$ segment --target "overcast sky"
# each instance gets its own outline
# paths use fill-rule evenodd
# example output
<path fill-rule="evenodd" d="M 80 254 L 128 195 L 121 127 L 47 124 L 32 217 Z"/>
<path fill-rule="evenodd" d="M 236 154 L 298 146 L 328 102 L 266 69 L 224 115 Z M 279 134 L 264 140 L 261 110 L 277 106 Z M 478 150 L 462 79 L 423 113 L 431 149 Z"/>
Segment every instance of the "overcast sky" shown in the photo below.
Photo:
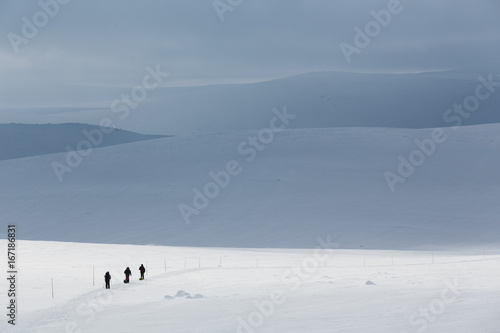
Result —
<path fill-rule="evenodd" d="M 500 0 L 402 0 L 386 27 L 379 26 L 369 45 L 352 54 L 348 63 L 339 45 L 343 42 L 354 46 L 355 26 L 364 30 L 367 23 L 374 20 L 370 12 L 384 10 L 392 0 L 334 0 L 240 0 L 220 0 L 222 4 L 236 3 L 223 13 L 217 13 L 213 0 L 115 1 L 72 0 L 60 5 L 53 17 L 40 13 L 42 9 L 37 1 L 0 1 L 0 108 L 32 105 L 31 101 L 39 101 L 37 96 L 62 86 L 77 88 L 83 86 L 116 87 L 132 87 L 145 76 L 145 66 L 158 66 L 171 74 L 163 84 L 167 86 L 259 81 L 315 71 L 410 72 L 450 69 L 476 69 L 497 71 L 500 52 Z M 36 33 L 23 27 L 26 20 L 41 26 Z M 71 96 L 63 96 L 64 104 L 71 104 Z M 53 97 L 45 106 L 59 105 Z M 52 4 L 54 0 L 40 0 Z M 34 36 L 26 36 L 26 31 L 30 32 Z M 49 9 L 56 11 L 53 5 Z"/>

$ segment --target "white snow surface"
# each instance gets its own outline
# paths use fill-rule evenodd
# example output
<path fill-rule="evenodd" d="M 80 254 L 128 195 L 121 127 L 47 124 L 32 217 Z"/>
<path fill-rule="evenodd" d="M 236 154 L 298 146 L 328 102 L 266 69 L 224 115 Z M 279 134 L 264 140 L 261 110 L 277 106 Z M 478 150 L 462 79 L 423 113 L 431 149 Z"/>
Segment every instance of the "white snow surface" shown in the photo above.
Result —
<path fill-rule="evenodd" d="M 15 328 L 4 320 L 0 323 L 0 331 L 30 333 L 81 332 L 157 333 L 210 332 L 320 332 L 377 333 L 450 332 L 459 333 L 482 332 L 498 332 L 500 321 L 498 314 L 500 295 L 500 251 L 426 252 L 324 249 L 320 251 L 283 249 L 234 249 L 95 244 L 35 241 L 18 241 L 18 315 Z M 105 291 L 103 277 L 107 270 L 113 275 L 111 289 Z M 131 283 L 123 284 L 123 271 L 129 265 L 132 271 Z M 146 280 L 138 281 L 140 263 L 147 267 Z M 6 279 L 1 279 L 0 288 L 6 290 Z M 5 249 L 8 244 L 2 239 L 0 247 Z"/>
<path fill-rule="evenodd" d="M 500 124 L 445 129 L 446 139 L 392 192 L 383 176 L 386 171 L 397 173 L 400 155 L 407 159 L 418 148 L 414 141 L 432 138 L 433 130 L 370 128 L 295 129 L 279 132 L 248 162 L 249 153 L 240 154 L 237 148 L 260 130 L 166 138 L 95 149 L 58 182 L 52 167 L 53 162 L 66 163 L 66 153 L 0 161 L 1 238 L 5 238 L 6 224 L 17 225 L 18 315 L 15 328 L 8 324 L 6 315 L 0 325 L 0 332 L 42 333 L 67 332 L 238 332 L 361 332 L 374 333 L 455 332 L 498 332 L 500 325 L 500 255 L 498 219 Z M 229 161 L 237 161 L 242 170 L 186 225 L 179 210 L 179 203 L 193 205 L 193 188 L 201 189 L 213 180 L 208 173 L 226 169 Z M 103 275 L 108 270 L 112 275 L 112 290 L 103 289 Z M 123 284 L 123 272 L 128 265 L 133 273 L 130 284 Z M 138 281 L 140 263 L 147 267 L 146 280 Z M 0 290 L 8 291 L 6 278 L 0 280 Z M 7 242 L 1 239 L 0 248 L 7 249 Z"/>
<path fill-rule="evenodd" d="M 419 249 L 498 248 L 500 233 L 499 214 L 500 178 L 498 174 L 500 142 L 500 125 L 486 125 L 444 129 L 447 141 L 436 145 L 435 152 L 426 158 L 403 183 L 397 183 L 393 193 L 384 177 L 386 170 L 398 174 L 399 155 L 407 159 L 418 148 L 414 141 L 432 138 L 432 129 L 347 128 L 288 130 L 275 134 L 272 141 L 262 146 L 252 161 L 248 162 L 249 153 L 240 154 L 237 149 L 241 144 L 248 151 L 250 138 L 258 136 L 259 130 L 178 137 L 139 142 L 93 150 L 59 182 L 51 166 L 55 162 L 65 164 L 67 154 L 55 154 L 0 162 L 0 200 L 2 221 L 18 225 L 21 239 L 103 243 L 185 246 L 267 248 L 315 248 L 317 236 L 328 235 L 343 248 L 362 248 L 400 250 Z M 229 161 L 237 161 L 242 172 L 231 177 L 229 184 L 210 200 L 207 207 L 190 216 L 188 225 L 180 212 L 179 205 L 184 204 L 194 207 L 194 188 L 203 191 L 206 184 L 214 182 L 209 173 L 225 170 Z"/>

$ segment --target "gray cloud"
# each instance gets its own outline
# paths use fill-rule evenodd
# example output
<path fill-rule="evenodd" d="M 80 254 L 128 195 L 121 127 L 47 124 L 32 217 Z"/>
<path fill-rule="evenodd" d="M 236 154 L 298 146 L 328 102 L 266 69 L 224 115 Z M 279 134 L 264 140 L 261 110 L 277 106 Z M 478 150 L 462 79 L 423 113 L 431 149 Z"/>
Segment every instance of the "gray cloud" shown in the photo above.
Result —
<path fill-rule="evenodd" d="M 167 85 L 231 82 L 249 82 L 281 77 L 313 71 L 409 72 L 447 69 L 479 69 L 498 70 L 497 60 L 500 53 L 500 4 L 495 0 L 475 2 L 464 0 L 401 0 L 404 11 L 392 17 L 391 23 L 359 54 L 354 55 L 351 64 L 347 63 L 339 47 L 340 42 L 353 43 L 354 27 L 362 27 L 373 18 L 369 11 L 387 8 L 388 1 L 256 0 L 244 0 L 231 12 L 225 13 L 225 20 L 221 22 L 210 0 L 156 1 L 88 1 L 74 0 L 59 7 L 59 13 L 15 54 L 7 37 L 10 31 L 21 35 L 22 17 L 32 18 L 33 14 L 41 10 L 37 2 L 0 2 L 0 73 L 1 107 L 37 105 L 41 103 L 45 106 L 100 102 L 114 99 L 113 95 L 79 92 L 78 87 L 132 87 L 143 77 L 145 66 L 158 64 L 171 73 Z"/>

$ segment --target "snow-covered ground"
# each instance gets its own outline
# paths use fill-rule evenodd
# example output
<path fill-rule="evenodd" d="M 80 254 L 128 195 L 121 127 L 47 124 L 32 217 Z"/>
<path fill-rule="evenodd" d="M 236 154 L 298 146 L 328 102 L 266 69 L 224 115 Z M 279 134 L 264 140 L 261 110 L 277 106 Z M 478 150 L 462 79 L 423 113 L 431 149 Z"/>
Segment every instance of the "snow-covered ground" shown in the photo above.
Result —
<path fill-rule="evenodd" d="M 321 236 L 317 246 L 322 250 L 200 248 L 23 241 L 18 241 L 19 289 L 19 309 L 18 324 L 14 330 L 2 321 L 1 331 L 34 333 L 75 332 L 218 332 L 371 332 L 375 333 L 452 332 L 460 333 L 481 332 L 497 332 L 500 325 L 500 251 L 421 252 L 399 251 L 346 250 L 328 248 L 328 237 Z M 103 290 L 103 275 L 108 270 L 112 275 L 111 291 Z M 128 264 L 133 273 L 130 285 L 123 284 L 123 271 Z M 142 262 L 148 268 L 145 281 L 138 281 L 138 268 Z M 6 290 L 6 280 L 2 279 L 1 289 Z M 6 248 L 6 241 L 0 241 L 0 248 Z M 53 299 L 51 281 L 54 287 Z"/>
<path fill-rule="evenodd" d="M 267 144 L 259 143 L 260 151 L 249 143 L 260 134 L 260 130 L 167 138 L 96 149 L 62 175 L 63 181 L 59 182 L 52 166 L 54 162 L 66 164 L 67 154 L 56 154 L 0 162 L 0 204 L 2 221 L 18 225 L 21 239 L 154 245 L 267 248 L 314 248 L 317 235 L 330 234 L 342 248 L 401 249 L 442 249 L 498 247 L 500 236 L 499 216 L 500 178 L 498 174 L 500 139 L 499 124 L 444 129 L 445 142 L 435 144 L 434 152 L 427 157 L 414 141 L 428 142 L 432 137 L 433 130 L 365 128 L 288 130 L 274 134 L 273 141 L 264 135 Z M 397 182 L 393 193 L 384 176 L 387 171 L 399 175 L 400 157 L 407 160 L 418 151 L 424 158 L 410 175 L 405 174 L 404 182 Z M 230 177 L 229 183 L 208 200 L 197 199 L 194 190 L 217 192 L 215 181 L 210 174 L 225 172 L 230 161 L 239 162 L 240 172 Z M 198 207 L 197 213 L 189 214 L 189 225 L 183 217 L 180 206 Z M 269 110 L 269 120 L 275 114 Z"/>
<path fill-rule="evenodd" d="M 500 227 L 498 223 L 500 186 L 498 174 L 500 139 L 499 124 L 444 129 L 437 137 L 434 129 L 345 128 L 288 130 L 272 133 L 265 129 L 167 138 L 90 150 L 58 180 L 54 172 L 53 163 L 67 164 L 67 153 L 0 161 L 0 208 L 2 224 L 16 224 L 18 241 L 18 324 L 13 331 L 25 333 L 68 332 L 384 332 L 496 332 L 500 326 Z M 206 206 L 196 195 L 196 189 L 210 194 L 218 183 L 219 189 Z M 392 191 L 385 175 L 388 171 L 405 178 Z M 183 204 L 198 208 L 187 224 L 179 207 Z M 123 271 L 129 265 L 134 274 L 130 285 L 123 285 Z M 142 262 L 149 270 L 145 281 L 138 281 L 138 267 Z M 112 272 L 112 290 L 103 289 L 104 272 Z M 416 161 L 412 173 L 400 165 L 401 159 Z M 5 316 L 0 331 L 12 332 Z M 7 279 L 1 279 L 0 290 L 8 291 Z M 0 237 L 5 239 L 7 228 L 2 226 Z M 2 239 L 0 248 L 7 249 L 7 243 Z M 259 146 L 251 145 L 260 136 Z M 277 116 L 270 110 L 269 119 Z M 220 176 L 223 171 L 232 177 Z"/>

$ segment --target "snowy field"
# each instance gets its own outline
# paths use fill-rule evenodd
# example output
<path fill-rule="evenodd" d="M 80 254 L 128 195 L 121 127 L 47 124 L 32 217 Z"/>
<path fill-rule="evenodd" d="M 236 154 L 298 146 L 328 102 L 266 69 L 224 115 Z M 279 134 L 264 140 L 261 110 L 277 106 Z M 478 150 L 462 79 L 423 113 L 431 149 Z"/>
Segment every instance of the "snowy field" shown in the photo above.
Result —
<path fill-rule="evenodd" d="M 287 130 L 279 133 L 259 151 L 249 145 L 249 138 L 258 136 L 259 130 L 166 138 L 95 149 L 59 181 L 50 165 L 54 162 L 65 163 L 66 153 L 0 161 L 0 196 L 2 221 L 17 224 L 20 239 L 92 243 L 241 248 L 315 248 L 317 235 L 330 234 L 343 248 L 393 250 L 429 250 L 470 247 L 476 249 L 499 249 L 500 230 L 499 215 L 500 178 L 497 173 L 500 162 L 500 124 L 444 129 L 447 141 L 435 145 L 435 151 L 414 167 L 413 173 L 396 184 L 393 193 L 384 176 L 387 171 L 398 174 L 400 158 L 408 159 L 415 152 L 423 154 L 414 141 L 429 142 L 433 129 L 422 130 L 366 128 Z M 240 164 L 240 173 L 232 177 L 216 196 L 201 205 L 195 193 L 216 185 L 211 174 L 225 171 L 230 160 Z M 180 209 L 181 205 L 200 208 L 188 217 L 190 224 L 186 224 Z M 0 239 L 7 230 L 0 229 Z M 269 109 L 269 119 L 275 114 Z"/>
<path fill-rule="evenodd" d="M 58 182 L 51 165 L 55 161 L 64 162 L 67 157 L 64 153 L 0 161 L 0 195 L 2 221 L 16 225 L 18 241 L 18 314 L 16 328 L 8 324 L 6 315 L 0 326 L 0 332 L 44 333 L 157 332 L 234 332 L 238 333 L 341 332 L 405 333 L 424 332 L 500 332 L 500 227 L 498 223 L 500 184 L 498 174 L 500 138 L 498 124 L 444 129 L 447 141 L 434 144 L 434 149 L 392 193 L 383 174 L 388 171 L 397 172 L 401 156 L 407 159 L 434 135 L 432 129 L 421 130 L 368 128 L 288 130 L 278 133 L 261 151 L 249 150 L 249 139 L 260 131 L 231 132 L 159 139 L 95 149 Z M 179 208 L 181 204 L 193 205 L 195 189 L 203 189 L 233 160 L 242 168 L 187 224 Z M 112 275 L 112 290 L 104 290 L 103 275 L 108 270 Z M 133 273 L 131 284 L 125 286 L 123 272 L 128 265 Z M 137 280 L 140 263 L 147 267 L 146 281 Z M 6 296 L 8 279 L 1 279 L 0 286 Z M 5 239 L 7 228 L 1 228 L 0 237 Z M 0 248 L 7 249 L 6 240 L 0 240 Z"/>
<path fill-rule="evenodd" d="M 18 241 L 19 291 L 18 325 L 14 329 L 3 320 L 0 331 L 36 333 L 53 332 L 332 332 L 465 332 L 498 332 L 500 325 L 500 251 L 483 251 L 463 250 L 456 252 L 345 250 L 328 248 L 328 238 L 324 237 L 322 243 L 325 248 L 314 250 L 270 249 L 229 249 L 97 244 L 35 241 Z M 112 275 L 111 291 L 103 289 L 103 275 L 108 270 Z M 133 275 L 129 285 L 123 284 L 123 270 L 130 265 Z M 148 269 L 145 281 L 138 281 L 138 267 L 142 262 Z M 2 291 L 7 289 L 6 280 L 2 278 Z M 2 239 L 0 247 L 5 249 L 8 244 Z"/>
<path fill-rule="evenodd" d="M 500 1 L 423 1 L 401 0 L 339 1 L 286 0 L 136 1 L 0 1 L 0 30 L 6 35 L 0 48 L 0 247 L 3 276 L 0 280 L 1 333 L 500 333 L 500 19 Z"/>

